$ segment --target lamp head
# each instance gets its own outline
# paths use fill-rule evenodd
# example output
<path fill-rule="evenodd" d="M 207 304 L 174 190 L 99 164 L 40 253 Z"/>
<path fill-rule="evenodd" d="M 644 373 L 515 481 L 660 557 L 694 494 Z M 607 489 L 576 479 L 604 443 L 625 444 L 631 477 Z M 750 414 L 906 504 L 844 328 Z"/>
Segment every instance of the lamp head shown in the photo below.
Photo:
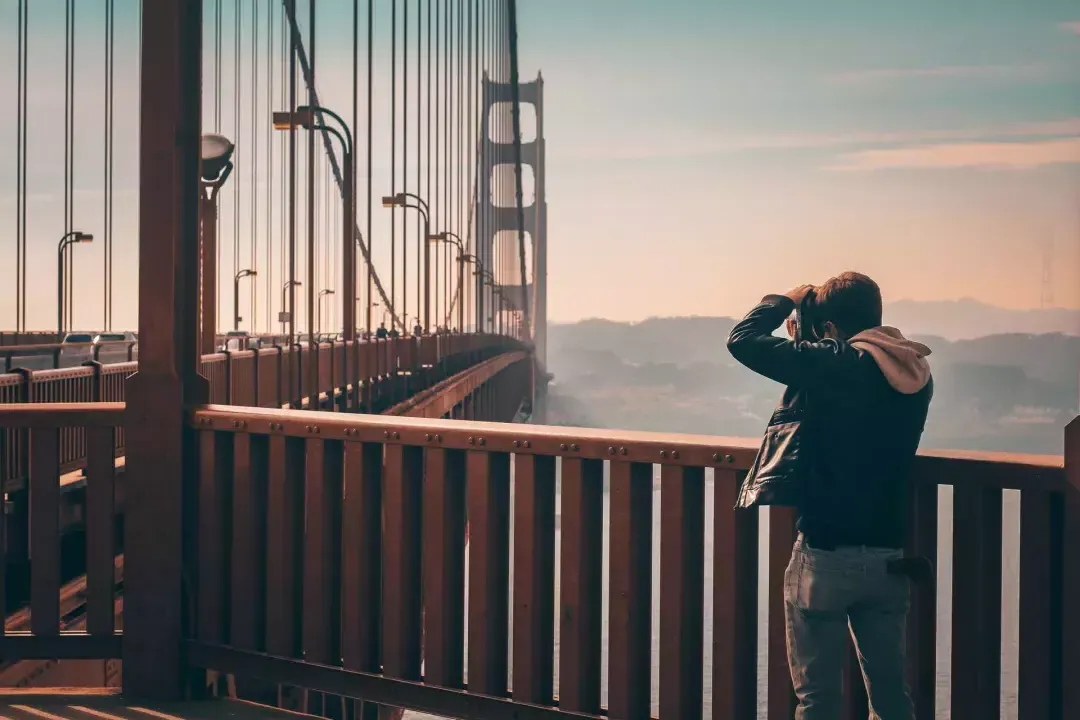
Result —
<path fill-rule="evenodd" d="M 441 232 L 439 233 L 431 234 L 428 236 L 428 240 L 434 242 L 447 240 L 447 232 Z"/>
<path fill-rule="evenodd" d="M 403 192 L 392 196 L 384 196 L 382 200 L 383 207 L 390 208 L 406 205 L 406 196 Z"/>
<path fill-rule="evenodd" d="M 73 237 L 74 242 L 85 243 L 89 243 L 93 241 L 94 237 L 93 235 L 89 233 L 77 232 Z"/>
<path fill-rule="evenodd" d="M 206 182 L 223 182 L 232 166 L 231 159 L 235 147 L 233 143 L 221 134 L 204 134 L 201 139 L 200 148 L 201 170 L 202 179 Z"/>
<path fill-rule="evenodd" d="M 272 122 L 275 130 L 287 130 L 297 127 L 308 129 L 313 125 L 313 113 L 310 107 L 306 106 L 298 106 L 295 112 L 283 111 L 275 111 L 272 115 Z"/>

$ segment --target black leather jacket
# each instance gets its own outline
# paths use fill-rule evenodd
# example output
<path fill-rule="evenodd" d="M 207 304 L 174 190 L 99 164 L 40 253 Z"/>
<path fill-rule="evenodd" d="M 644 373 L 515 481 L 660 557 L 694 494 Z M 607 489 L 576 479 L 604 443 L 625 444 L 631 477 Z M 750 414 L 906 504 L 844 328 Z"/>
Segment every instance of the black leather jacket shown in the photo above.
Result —
<path fill-rule="evenodd" d="M 733 328 L 726 345 L 734 358 L 748 368 L 786 386 L 783 399 L 769 424 L 780 421 L 795 402 L 803 403 L 803 430 L 813 458 L 814 482 L 806 489 L 798 510 L 798 527 L 811 546 L 826 549 L 841 546 L 861 545 L 894 548 L 903 548 L 907 532 L 907 482 L 924 426 L 933 390 L 932 378 L 916 392 L 896 391 L 872 354 L 843 341 L 796 342 L 773 335 L 795 308 L 789 297 L 769 295 Z"/>

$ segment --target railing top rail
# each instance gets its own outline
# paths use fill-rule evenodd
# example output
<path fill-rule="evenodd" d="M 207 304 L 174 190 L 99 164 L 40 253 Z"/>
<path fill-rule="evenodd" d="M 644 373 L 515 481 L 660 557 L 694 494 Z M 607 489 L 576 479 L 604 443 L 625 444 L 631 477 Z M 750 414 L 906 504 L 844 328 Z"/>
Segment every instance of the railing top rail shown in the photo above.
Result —
<path fill-rule="evenodd" d="M 42 428 L 49 429 L 63 427 L 119 427 L 124 424 L 125 412 L 125 403 L 115 402 L 97 402 L 93 403 L 39 403 L 0 405 L 0 428 Z"/>
<path fill-rule="evenodd" d="M 480 422 L 393 416 L 362 415 L 208 405 L 192 410 L 191 423 L 197 428 L 310 437 L 313 433 L 327 439 L 341 438 L 353 441 L 380 443 L 387 442 L 452 449 L 549 455 L 585 459 L 614 460 L 748 471 L 756 455 L 761 440 L 745 438 Z M 936 451 L 920 452 L 919 467 L 914 476 L 920 482 L 942 485 L 972 485 L 1051 492 L 1065 490 L 1064 457 L 986 452 Z"/>

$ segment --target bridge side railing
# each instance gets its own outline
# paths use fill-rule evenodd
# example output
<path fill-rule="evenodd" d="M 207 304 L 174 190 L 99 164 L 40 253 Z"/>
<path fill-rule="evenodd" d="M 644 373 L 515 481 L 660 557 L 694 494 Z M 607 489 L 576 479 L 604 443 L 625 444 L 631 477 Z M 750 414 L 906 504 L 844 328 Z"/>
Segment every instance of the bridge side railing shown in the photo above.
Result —
<path fill-rule="evenodd" d="M 115 539 L 115 506 L 117 491 L 114 452 L 124 420 L 123 403 L 89 403 L 8 405 L 0 407 L 0 428 L 6 433 L 17 429 L 26 439 L 29 453 L 28 552 L 30 557 L 29 622 L 19 615 L 9 619 L 7 627 L 0 626 L 0 657 L 6 662 L 17 659 L 109 659 L 121 657 L 121 635 L 115 624 L 115 592 L 118 570 Z M 61 455 L 65 434 L 78 427 L 86 453 L 86 497 L 83 521 L 86 533 L 86 576 L 84 612 L 72 618 L 61 594 Z M 8 572 L 0 574 L 0 616 L 7 617 L 12 608 L 3 608 Z M 0 542 L 0 567 L 7 567 L 8 544 Z M 6 533 L 4 513 L 0 513 L 0 537 Z"/>
<path fill-rule="evenodd" d="M 453 335 L 322 344 L 318 346 L 318 385 L 309 369 L 313 361 L 311 345 L 284 346 L 204 355 L 202 359 L 202 373 L 209 381 L 211 403 L 279 408 L 283 406 L 308 407 L 314 397 L 318 405 L 347 411 L 360 403 L 394 403 L 423 384 L 437 382 L 481 360 L 518 345 L 514 341 L 495 335 Z M 91 362 L 79 367 L 37 371 L 25 370 L 0 375 L 0 403 L 60 403 L 125 402 L 125 379 L 138 369 L 138 362 L 104 364 Z M 0 482 L 7 492 L 18 491 L 27 477 L 29 450 L 27 433 L 17 429 L 0 430 Z M 68 473 L 85 466 L 87 459 L 85 433 L 80 427 L 63 428 L 59 447 L 61 472 Z M 115 456 L 124 455 L 124 434 L 120 428 L 115 436 Z M 408 387 L 392 388 L 393 382 L 406 378 Z"/>
<path fill-rule="evenodd" d="M 795 533 L 790 509 L 735 512 L 736 491 L 756 452 L 756 440 L 210 407 L 192 414 L 200 454 L 196 623 L 185 653 L 196 667 L 387 705 L 464 718 L 526 717 L 697 718 L 749 718 L 757 714 L 759 678 L 766 681 L 768 718 L 788 719 L 795 709 L 784 643 L 783 578 Z M 1019 491 L 1019 718 L 1060 717 L 1066 695 L 1061 682 L 1063 644 L 1080 642 L 1067 635 L 1065 571 L 1079 561 L 1063 533 L 1080 515 L 1060 457 L 924 452 L 912 476 L 910 551 L 938 559 L 939 487 L 951 485 L 953 534 L 950 570 L 939 569 L 939 580 L 952 585 L 951 697 L 943 701 L 955 717 L 998 718 L 1002 681 L 1002 500 L 1004 491 Z M 909 677 L 920 717 L 935 716 L 938 589 L 917 585 L 909 625 Z M 851 661 L 844 684 L 851 718 L 868 715 L 858 667 Z M 768 586 L 764 678 L 758 675 L 759 562 Z M 712 672 L 702 678 L 707 625 Z M 766 549 L 761 549 L 758 523 L 769 522 Z M 608 662 L 601 663 L 605 612 Z M 658 604 L 659 628 L 652 625 L 654 599 Z M 652 548 L 659 543 L 658 574 Z"/>

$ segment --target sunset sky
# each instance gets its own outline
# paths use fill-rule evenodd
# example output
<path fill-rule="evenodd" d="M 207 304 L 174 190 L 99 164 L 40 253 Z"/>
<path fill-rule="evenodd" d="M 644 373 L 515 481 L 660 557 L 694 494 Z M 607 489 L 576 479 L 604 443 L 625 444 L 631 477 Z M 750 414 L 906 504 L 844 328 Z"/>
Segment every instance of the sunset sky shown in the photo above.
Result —
<path fill-rule="evenodd" d="M 711 0 L 519 0 L 522 80 L 542 72 L 545 82 L 551 320 L 566 321 L 590 316 L 632 321 L 650 316 L 738 314 L 761 295 L 855 268 L 878 278 L 888 298 L 943 299 L 970 297 L 1009 307 L 1039 306 L 1044 257 L 1051 253 L 1055 305 L 1080 308 L 1080 11 L 1072 0 L 913 0 L 900 4 L 839 0 L 811 4 L 789 0 L 765 4 Z M 31 3 L 29 229 L 32 306 L 28 325 L 49 328 L 55 319 L 56 242 L 63 230 L 63 1 L 35 0 Z M 114 316 L 118 325 L 136 325 L 137 1 L 118 0 Z M 96 4 L 78 3 L 75 225 L 101 236 L 103 209 L 102 13 Z M 249 264 L 251 234 L 281 232 L 274 189 L 265 187 L 265 155 L 256 171 L 241 163 L 252 132 L 252 110 L 241 115 L 238 197 L 223 193 L 223 224 L 232 232 L 234 207 L 240 206 L 242 265 Z M 318 0 L 320 83 L 324 104 L 343 109 L 351 107 L 351 7 L 349 0 Z M 5 260 L 14 257 L 15 117 L 0 116 L 0 244 Z M 374 198 L 389 188 L 387 33 L 380 25 L 377 55 Z M 76 325 L 100 325 L 102 245 L 97 241 L 79 252 Z M 254 260 L 262 265 L 255 316 L 264 327 L 278 310 L 282 275 L 277 248 L 267 268 L 262 248 Z M 15 99 L 14 1 L 0 5 L 0 97 Z M 0 266 L 0 326 L 14 326 L 14 262 Z M 386 213 L 377 207 L 374 236 L 378 271 L 384 274 Z M 222 267 L 222 294 L 231 299 L 232 245 Z M 221 113 L 225 132 L 235 126 L 230 104 Z M 251 186 L 257 187 L 255 231 L 250 221 Z M 273 109 L 263 94 L 256 121 Z M 254 9 L 250 0 L 238 0 L 246 19 Z M 378 0 L 384 24 L 391 0 Z M 213 123 L 209 90 L 204 115 Z M 265 147 L 265 125 L 254 136 Z"/>

